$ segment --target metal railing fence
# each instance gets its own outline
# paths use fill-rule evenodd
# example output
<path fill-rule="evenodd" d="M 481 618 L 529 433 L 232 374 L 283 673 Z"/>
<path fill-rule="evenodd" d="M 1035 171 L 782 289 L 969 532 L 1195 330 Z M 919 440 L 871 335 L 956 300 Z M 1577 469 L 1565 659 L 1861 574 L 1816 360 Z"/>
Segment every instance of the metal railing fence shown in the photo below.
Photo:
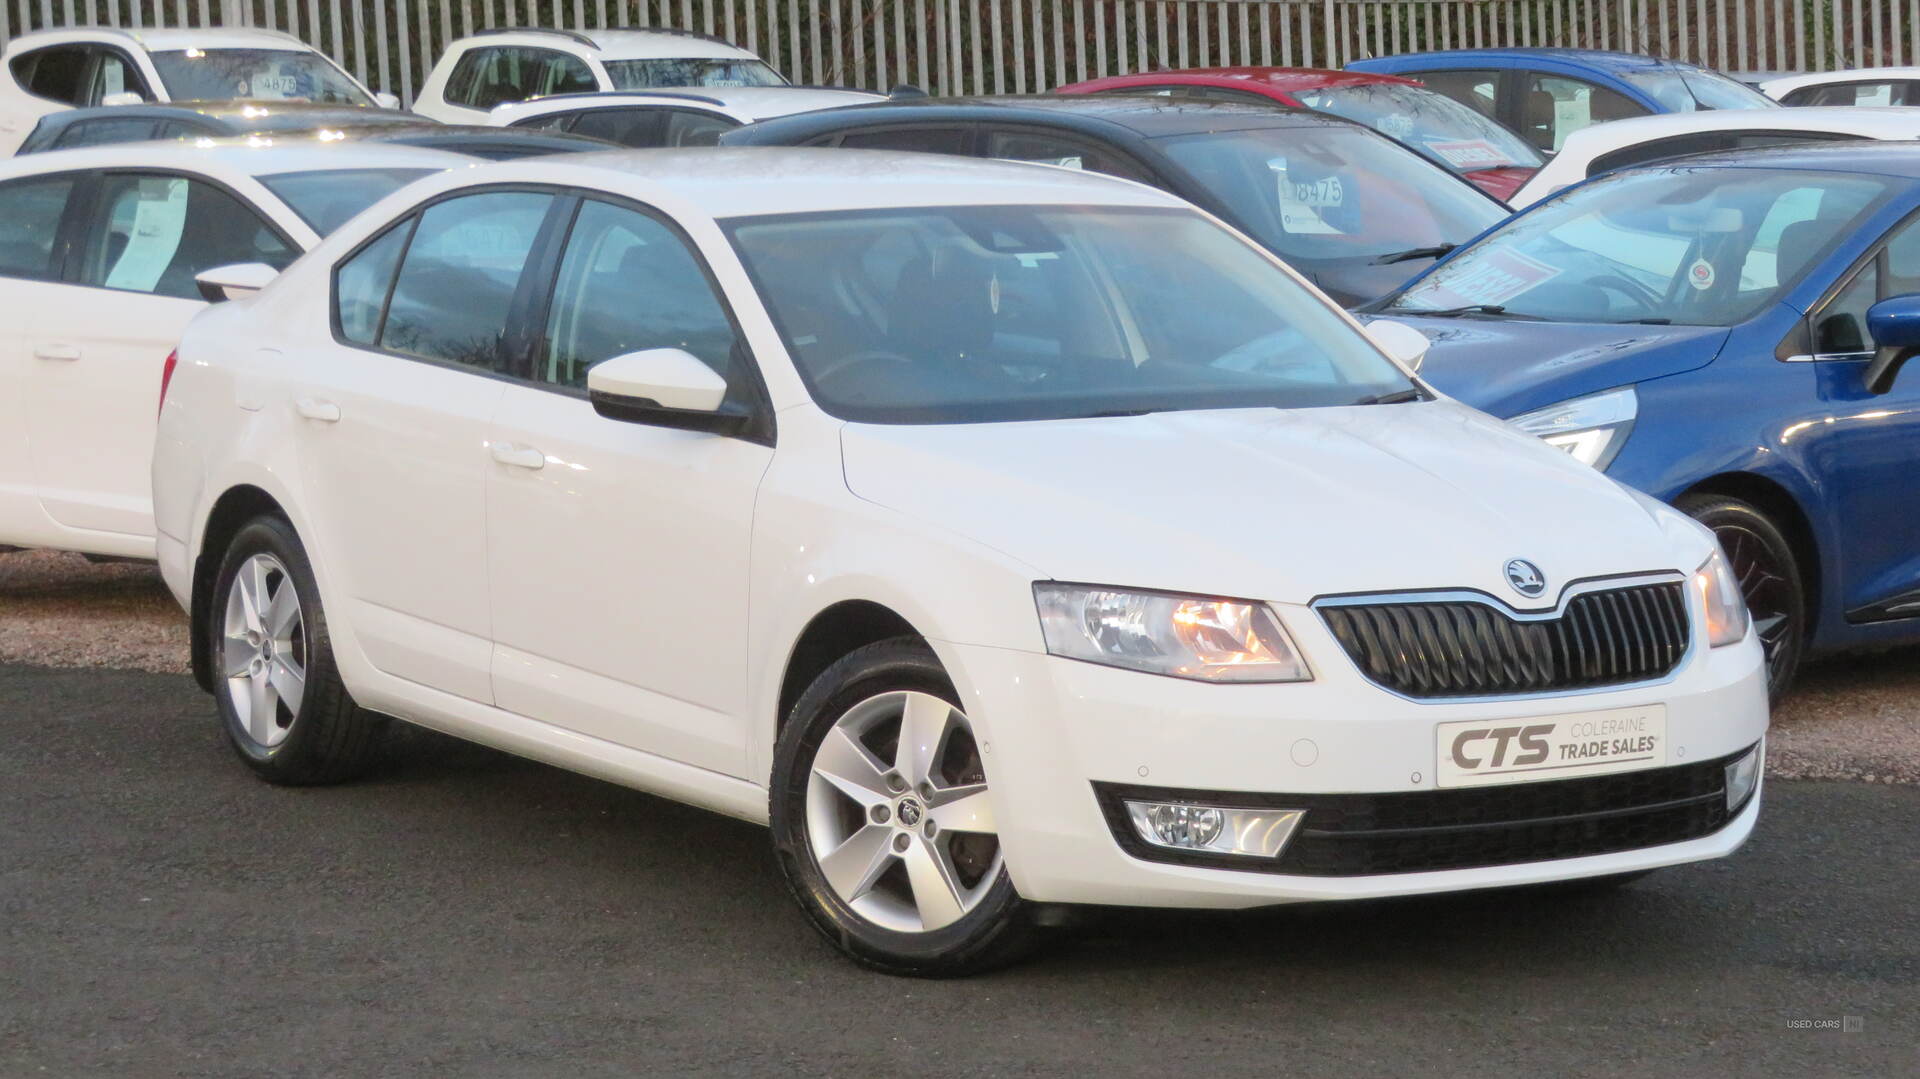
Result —
<path fill-rule="evenodd" d="M 1816 70 L 1920 62 L 1920 6 L 1913 0 L 0 0 L 0 42 L 31 29 L 83 25 L 142 27 L 252 25 L 289 31 L 327 52 L 370 85 L 408 100 L 447 41 L 481 28 L 529 24 L 571 29 L 664 25 L 718 34 L 760 53 L 796 82 L 877 88 L 908 82 L 941 93 L 1037 92 L 1080 79 L 1158 68 L 1238 64 L 1337 67 L 1352 59 L 1407 51 L 1505 45 L 1592 47 L 1674 57 L 1725 70 Z"/>

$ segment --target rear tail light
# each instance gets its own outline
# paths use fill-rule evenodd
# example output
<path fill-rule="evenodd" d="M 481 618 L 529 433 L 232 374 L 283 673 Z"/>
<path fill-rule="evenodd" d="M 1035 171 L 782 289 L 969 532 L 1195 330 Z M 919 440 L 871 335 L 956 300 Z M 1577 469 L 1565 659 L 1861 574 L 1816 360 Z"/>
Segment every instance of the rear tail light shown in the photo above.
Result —
<path fill-rule="evenodd" d="M 177 350 L 169 353 L 164 362 L 160 384 L 159 403 L 156 410 L 163 410 L 167 393 L 177 365 Z"/>

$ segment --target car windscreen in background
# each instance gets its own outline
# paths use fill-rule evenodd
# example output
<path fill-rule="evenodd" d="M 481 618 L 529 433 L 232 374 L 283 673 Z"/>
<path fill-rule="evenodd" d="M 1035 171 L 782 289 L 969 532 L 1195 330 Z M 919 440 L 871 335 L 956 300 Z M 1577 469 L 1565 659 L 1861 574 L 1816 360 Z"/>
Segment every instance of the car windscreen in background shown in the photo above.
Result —
<path fill-rule="evenodd" d="M 603 63 L 616 90 L 632 90 L 679 87 L 785 86 L 787 81 L 761 60 L 753 59 L 710 58 L 664 58 L 666 59 L 610 60 Z"/>
<path fill-rule="evenodd" d="M 1363 123 L 1415 149 L 1454 170 L 1463 173 L 1492 168 L 1539 168 L 1543 162 L 1538 153 L 1515 133 L 1473 109 L 1439 93 L 1393 82 L 1325 87 L 1294 94 L 1306 107 Z"/>
<path fill-rule="evenodd" d="M 343 73 L 316 52 L 290 49 L 217 48 L 156 51 L 150 55 L 170 98 L 176 101 L 212 101 L 238 99 L 311 101 L 332 104 L 370 106 L 375 103 Z"/>

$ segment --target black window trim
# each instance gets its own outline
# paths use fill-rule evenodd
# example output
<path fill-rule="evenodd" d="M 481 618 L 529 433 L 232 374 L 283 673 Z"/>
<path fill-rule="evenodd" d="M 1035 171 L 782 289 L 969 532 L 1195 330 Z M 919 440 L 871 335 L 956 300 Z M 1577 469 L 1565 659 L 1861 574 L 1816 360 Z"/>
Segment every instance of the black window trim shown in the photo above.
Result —
<path fill-rule="evenodd" d="M 545 354 L 548 318 L 557 284 L 558 267 L 584 202 L 595 201 L 633 210 L 660 223 L 682 243 L 700 270 L 734 334 L 733 358 L 742 376 L 737 385 L 729 378 L 729 397 L 738 389 L 741 403 L 751 414 L 743 430 L 726 436 L 773 447 L 777 428 L 770 394 L 751 345 L 729 297 L 704 252 L 680 223 L 655 207 L 615 193 L 566 185 L 509 182 L 454 189 L 439 193 L 411 207 L 404 217 L 362 239 L 333 263 L 328 272 L 328 324 L 333 341 L 341 347 L 433 366 L 584 401 L 590 400 L 587 390 L 538 381 L 531 374 Z M 509 371 L 491 371 L 452 361 L 406 353 L 346 338 L 341 325 L 338 278 L 345 265 L 401 227 L 409 230 L 388 280 L 374 334 L 375 343 L 382 339 L 397 280 L 424 213 L 437 204 L 472 195 L 514 192 L 546 194 L 556 199 L 540 226 L 517 287 L 501 343 L 522 342 L 525 349 L 519 357 L 507 356 Z M 539 277 L 528 282 L 529 274 L 544 274 L 545 288 L 538 288 Z M 522 291 L 534 289 L 523 301 Z"/>
<path fill-rule="evenodd" d="M 307 250 L 266 214 L 262 213 L 258 204 L 224 182 L 204 174 L 178 168 L 131 166 L 115 166 L 81 172 L 90 180 L 84 200 L 69 199 L 69 216 L 80 216 L 83 212 L 75 207 L 90 207 L 96 203 L 102 187 L 108 178 L 123 175 L 175 177 L 204 184 L 225 194 L 250 212 L 292 252 L 296 261 Z M 100 222 L 97 218 L 92 221 L 79 220 L 74 223 L 80 233 L 70 239 L 62 260 L 65 273 L 61 283 L 122 295 L 156 296 L 163 299 L 191 299 L 187 297 L 162 296 L 154 292 L 92 284 L 78 279 L 80 267 L 73 254 L 76 249 L 84 251 L 94 238 Z"/>

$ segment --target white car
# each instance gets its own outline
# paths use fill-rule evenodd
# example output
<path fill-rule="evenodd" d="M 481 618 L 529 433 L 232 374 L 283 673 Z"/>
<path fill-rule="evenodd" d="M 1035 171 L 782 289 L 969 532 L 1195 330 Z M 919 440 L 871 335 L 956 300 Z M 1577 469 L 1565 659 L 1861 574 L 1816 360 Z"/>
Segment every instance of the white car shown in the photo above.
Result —
<path fill-rule="evenodd" d="M 1806 143 L 1865 139 L 1902 140 L 1920 139 L 1920 109 L 1890 108 L 1812 107 L 1791 109 L 1722 110 L 1656 115 L 1618 120 L 1585 128 L 1570 135 L 1562 148 L 1514 194 L 1509 203 L 1516 211 L 1592 176 L 1618 169 L 1697 153 Z"/>
<path fill-rule="evenodd" d="M 1544 443 L 1425 389 L 1404 367 L 1425 345 L 1401 323 L 1361 328 L 1274 256 L 1166 192 L 1067 169 L 907 153 L 728 147 L 581 155 L 438 174 L 380 203 L 252 298 L 213 307 L 188 329 L 161 413 L 154 468 L 162 574 L 192 618 L 194 667 L 240 757 L 268 781 L 313 784 L 356 774 L 387 715 L 770 826 L 791 891 L 828 938 L 861 961 L 896 973 L 954 973 L 1006 960 L 1029 939 L 1039 903 L 1238 907 L 1624 876 L 1730 853 L 1754 827 L 1767 706 L 1761 648 L 1711 534 Z"/>
<path fill-rule="evenodd" d="M 11 154 L 42 115 L 67 108 L 146 102 L 284 99 L 339 105 L 399 107 L 394 95 L 372 92 L 325 55 L 288 33 L 258 28 L 182 28 L 126 29 L 88 27 L 30 32 L 12 39 L 0 55 L 6 70 L 0 77 L 0 155 Z"/>
<path fill-rule="evenodd" d="M 1870 68 L 1801 74 L 1772 79 L 1758 84 L 1762 93 L 1789 106 L 1920 106 L 1920 66 Z"/>
<path fill-rule="evenodd" d="M 499 105 L 547 96 L 602 91 L 640 91 L 676 87 L 786 86 L 786 80 L 753 53 L 712 36 L 668 28 L 566 30 L 531 27 L 489 29 L 451 42 L 425 79 L 413 107 L 416 112 L 449 123 L 489 123 L 488 114 Z"/>
<path fill-rule="evenodd" d="M 671 147 L 687 145 L 714 145 L 726 131 L 763 119 L 887 100 L 887 96 L 863 91 L 819 87 L 755 86 L 637 93 L 613 92 L 553 96 L 497 106 L 488 121 L 499 126 L 528 127 L 587 135 L 634 147 Z"/>
<path fill-rule="evenodd" d="M 127 144 L 42 154 L 0 162 L 0 333 L 0 546 L 57 548 L 95 555 L 151 559 L 154 553 L 150 484 L 156 398 L 181 331 L 205 303 L 200 275 L 226 266 L 221 280 L 237 289 L 269 278 L 351 215 L 411 179 L 473 159 L 438 151 L 395 146 L 270 146 L 259 140 Z"/>

